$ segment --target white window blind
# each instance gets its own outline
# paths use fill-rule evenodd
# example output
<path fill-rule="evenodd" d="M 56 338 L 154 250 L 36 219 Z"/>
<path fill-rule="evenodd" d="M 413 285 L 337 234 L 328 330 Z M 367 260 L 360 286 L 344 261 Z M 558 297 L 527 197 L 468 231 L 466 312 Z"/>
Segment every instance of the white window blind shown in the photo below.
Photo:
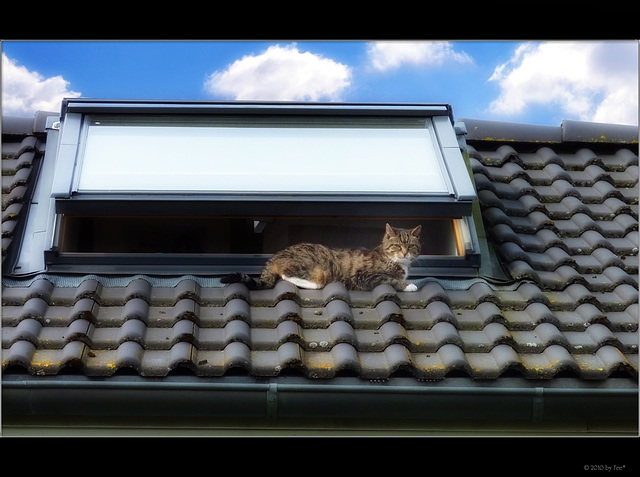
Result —
<path fill-rule="evenodd" d="M 87 129 L 82 161 L 75 191 L 80 193 L 219 192 L 246 193 L 335 193 L 448 194 L 450 188 L 442 162 L 434 144 L 431 130 L 427 127 L 245 127 L 97 124 L 93 122 Z"/>

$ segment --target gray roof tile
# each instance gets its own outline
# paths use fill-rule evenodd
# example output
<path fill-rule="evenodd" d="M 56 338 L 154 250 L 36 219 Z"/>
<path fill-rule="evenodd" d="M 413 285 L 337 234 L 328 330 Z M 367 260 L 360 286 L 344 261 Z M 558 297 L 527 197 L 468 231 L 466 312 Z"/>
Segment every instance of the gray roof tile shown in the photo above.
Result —
<path fill-rule="evenodd" d="M 632 309 L 624 309 L 621 319 L 610 321 L 597 304 L 585 303 L 574 306 L 584 288 L 566 291 L 570 296 L 562 300 L 547 296 L 533 283 L 511 292 L 489 292 L 484 284 L 476 284 L 465 293 L 450 293 L 449 301 L 433 300 L 422 309 L 400 306 L 393 300 L 382 300 L 376 307 L 363 309 L 351 307 L 343 300 L 332 300 L 324 307 L 305 308 L 286 296 L 273 307 L 254 305 L 240 298 L 231 298 L 225 306 L 205 305 L 184 297 L 175 304 L 150 304 L 132 293 L 123 305 L 98 306 L 91 298 L 81 298 L 72 306 L 49 305 L 43 298 L 32 297 L 22 306 L 6 306 L 3 312 L 3 347 L 6 351 L 4 362 L 36 369 L 39 374 L 57 374 L 64 366 L 74 366 L 89 375 L 108 376 L 122 369 L 132 369 L 146 376 L 162 376 L 184 363 L 198 375 L 221 375 L 234 366 L 253 374 L 266 376 L 277 375 L 285 368 L 297 369 L 310 377 L 328 377 L 347 370 L 371 379 L 387 378 L 396 370 L 407 370 L 422 379 L 440 378 L 455 370 L 467 372 L 472 377 L 494 378 L 513 368 L 532 378 L 548 378 L 567 368 L 587 380 L 596 376 L 596 371 L 580 363 L 597 363 L 601 370 L 600 378 L 606 377 L 614 367 L 634 372 L 634 361 L 627 355 L 637 353 L 637 317 Z M 593 354 L 605 346 L 613 347 L 624 353 L 615 360 L 615 366 L 587 359 L 583 354 Z M 612 301 L 622 302 L 626 291 L 618 288 Z M 563 359 L 550 359 L 549 347 Z M 321 291 L 312 291 L 318 301 L 324 299 Z M 23 296 L 33 295 L 25 288 Z M 559 307 L 574 307 L 561 312 Z M 32 287 L 43 288 L 35 281 Z"/>

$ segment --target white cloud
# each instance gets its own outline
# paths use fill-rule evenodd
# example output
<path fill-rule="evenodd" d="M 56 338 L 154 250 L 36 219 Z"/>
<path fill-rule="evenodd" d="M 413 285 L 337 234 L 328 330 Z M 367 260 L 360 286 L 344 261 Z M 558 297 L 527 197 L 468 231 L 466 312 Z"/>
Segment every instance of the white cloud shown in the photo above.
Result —
<path fill-rule="evenodd" d="M 472 63 L 473 61 L 471 57 L 465 53 L 455 51 L 449 42 L 433 41 L 379 41 L 368 44 L 367 53 L 371 65 L 375 70 L 384 71 L 396 69 L 406 64 L 417 66 L 441 66 L 446 63 Z"/>
<path fill-rule="evenodd" d="M 324 100 L 335 101 L 340 100 L 341 94 L 351 83 L 351 72 L 349 67 L 330 59 L 308 52 L 301 52 L 295 44 L 287 46 L 274 45 L 259 55 L 245 56 L 231 64 L 223 71 L 216 71 L 208 77 L 205 83 L 205 90 L 214 96 L 240 100 L 282 100 L 315 101 Z"/>
<path fill-rule="evenodd" d="M 533 106 L 555 107 L 567 119 L 626 124 L 638 124 L 638 43 L 633 41 L 621 42 L 591 42 L 587 41 L 559 42 L 525 43 L 519 46 L 510 60 L 496 68 L 489 80 L 497 82 L 501 94 L 489 105 L 489 112 L 512 118 L 525 112 Z"/>
<path fill-rule="evenodd" d="M 3 52 L 2 57 L 2 115 L 31 116 L 38 110 L 47 111 L 59 111 L 62 99 L 66 97 L 80 97 L 81 93 L 68 90 L 69 83 L 61 76 L 56 76 L 45 78 L 37 72 L 29 71 L 26 67 L 18 65 L 16 61 L 9 58 Z"/>

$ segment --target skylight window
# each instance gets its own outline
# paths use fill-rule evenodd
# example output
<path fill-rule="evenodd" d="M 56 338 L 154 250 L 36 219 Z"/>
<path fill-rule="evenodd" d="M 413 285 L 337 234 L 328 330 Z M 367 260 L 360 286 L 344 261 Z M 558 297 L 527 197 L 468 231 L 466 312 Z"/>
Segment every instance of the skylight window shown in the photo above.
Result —
<path fill-rule="evenodd" d="M 439 104 L 388 105 L 372 104 L 168 102 L 71 99 L 64 102 L 59 127 L 49 129 L 46 154 L 30 210 L 22 246 L 12 272 L 17 275 L 42 272 L 141 273 L 224 273 L 241 269 L 250 273 L 258 272 L 273 252 L 299 241 L 313 241 L 336 247 L 376 247 L 388 222 L 400 227 L 423 226 L 423 252 L 411 274 L 459 273 L 479 266 L 479 249 L 472 214 L 475 191 L 454 132 L 450 106 Z"/>
<path fill-rule="evenodd" d="M 292 125 L 277 127 L 252 127 L 251 123 L 233 127 L 225 126 L 117 125 L 94 121 L 88 126 L 77 188 L 78 193 L 122 192 L 127 193 L 187 192 L 198 193 L 333 193 L 450 194 L 450 188 L 445 178 L 445 170 L 433 144 L 432 131 L 423 121 L 411 124 L 395 121 L 390 124 L 379 121 L 370 128 L 350 124 L 345 127 L 299 127 Z"/>

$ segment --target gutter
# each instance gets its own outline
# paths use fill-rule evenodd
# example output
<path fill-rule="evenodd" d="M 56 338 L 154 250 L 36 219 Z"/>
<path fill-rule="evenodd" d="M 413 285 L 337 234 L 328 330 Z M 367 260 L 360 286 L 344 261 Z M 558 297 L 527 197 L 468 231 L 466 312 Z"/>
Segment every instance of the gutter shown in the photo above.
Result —
<path fill-rule="evenodd" d="M 202 378 L 187 376 L 176 376 L 159 379 L 124 376 L 105 378 L 74 376 L 37 377 L 20 375 L 4 375 L 2 385 L 3 416 L 43 416 L 47 415 L 86 416 L 240 417 L 277 419 L 284 418 L 320 418 L 466 420 L 513 420 L 535 422 L 574 419 L 594 421 L 621 421 L 638 424 L 638 385 L 634 380 L 626 378 L 610 378 L 605 381 L 587 382 L 573 378 L 556 378 L 551 381 L 533 381 L 522 378 L 501 378 L 495 381 L 476 381 L 454 377 L 432 382 L 419 382 L 412 378 L 394 378 L 381 383 L 346 377 L 320 381 L 286 376 L 270 379 L 256 379 L 249 377 Z"/>

